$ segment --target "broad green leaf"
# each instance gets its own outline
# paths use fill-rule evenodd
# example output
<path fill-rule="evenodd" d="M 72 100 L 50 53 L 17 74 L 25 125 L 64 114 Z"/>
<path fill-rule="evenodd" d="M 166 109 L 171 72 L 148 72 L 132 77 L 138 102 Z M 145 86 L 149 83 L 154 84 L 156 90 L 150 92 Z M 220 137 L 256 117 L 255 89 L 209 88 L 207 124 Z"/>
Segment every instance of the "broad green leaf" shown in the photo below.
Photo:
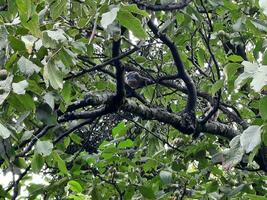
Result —
<path fill-rule="evenodd" d="M 20 95 L 24 95 L 26 91 L 25 89 L 27 88 L 29 84 L 28 83 L 26 80 L 22 80 L 24 81 L 21 81 L 17 83 L 12 83 L 13 92 Z"/>
<path fill-rule="evenodd" d="M 252 19 L 251 22 L 255 27 L 261 31 L 267 32 L 267 25 L 264 21 L 255 19 Z"/>
<path fill-rule="evenodd" d="M 26 48 L 24 42 L 11 35 L 10 36 L 9 34 L 8 39 L 13 50 L 21 52 L 22 54 L 25 53 Z"/>
<path fill-rule="evenodd" d="M 11 131 L 5 127 L 1 122 L 0 124 L 0 136 L 4 139 L 10 138 L 8 137 L 11 135 Z"/>
<path fill-rule="evenodd" d="M 254 194 L 246 194 L 243 196 L 250 200 L 267 200 L 267 197 L 262 196 Z M 267 16 L 267 12 L 266 10 L 266 14 Z"/>
<path fill-rule="evenodd" d="M 156 169 L 157 165 L 157 161 L 150 159 L 148 160 L 147 160 L 145 164 L 143 166 L 144 171 L 147 172 L 153 169 Z"/>
<path fill-rule="evenodd" d="M 257 92 L 260 92 L 263 87 L 267 84 L 267 66 L 265 65 L 259 66 L 259 65 L 255 63 L 251 63 L 247 61 L 243 61 L 242 64 L 244 67 L 244 71 L 235 81 L 235 87 L 240 88 L 245 82 L 248 78 L 252 78 L 252 80 L 250 84 L 252 88 L 253 89 Z"/>
<path fill-rule="evenodd" d="M 119 137 L 125 135 L 127 131 L 127 129 L 126 125 L 124 121 L 121 122 L 115 126 L 112 130 L 112 133 L 113 137 Z"/>
<path fill-rule="evenodd" d="M 241 145 L 246 152 L 247 153 L 251 152 L 253 149 L 261 143 L 261 126 L 254 125 L 249 127 L 245 130 L 244 130 L 240 137 L 240 141 Z"/>
<path fill-rule="evenodd" d="M 77 181 L 73 180 L 72 180 L 68 182 L 68 184 L 70 188 L 73 192 L 80 193 L 84 192 L 83 191 L 83 188 L 82 187 Z"/>
<path fill-rule="evenodd" d="M 132 140 L 130 139 L 126 139 L 128 140 L 122 141 L 118 144 L 118 148 L 129 148 L 134 146 L 134 144 Z"/>
<path fill-rule="evenodd" d="M 93 186 L 93 188 L 91 192 L 92 199 L 97 200 L 102 200 L 101 194 L 100 190 L 98 190 L 97 186 Z"/>
<path fill-rule="evenodd" d="M 208 182 L 205 186 L 205 187 L 208 193 L 219 191 L 218 190 L 219 185 L 217 181 L 212 181 Z"/>
<path fill-rule="evenodd" d="M 58 69 L 62 67 L 62 62 L 58 60 L 51 58 L 48 63 L 44 66 L 44 72 L 43 76 L 46 82 L 47 87 L 48 86 L 50 82 L 50 84 L 53 88 L 57 90 L 58 89 L 62 89 L 63 87 L 63 73 Z"/>
<path fill-rule="evenodd" d="M 77 144 L 81 144 L 81 138 L 76 134 L 70 134 L 70 136 L 71 140 Z"/>
<path fill-rule="evenodd" d="M 233 79 L 237 71 L 237 70 L 241 65 L 237 63 L 229 63 L 224 67 L 223 71 L 224 71 L 226 81 L 229 81 Z"/>
<path fill-rule="evenodd" d="M 44 47 L 49 48 L 55 49 L 59 46 L 66 43 L 68 41 L 67 36 L 64 31 L 65 30 L 59 29 L 55 30 L 47 30 L 43 32 L 43 43 Z"/>
<path fill-rule="evenodd" d="M 267 16 L 267 0 L 259 0 L 259 5 L 265 15 Z"/>
<path fill-rule="evenodd" d="M 229 61 L 236 62 L 242 62 L 243 60 L 244 59 L 240 56 L 236 55 L 230 55 L 228 58 Z"/>
<path fill-rule="evenodd" d="M 55 100 L 55 98 L 52 92 L 49 92 L 45 94 L 43 98 L 44 98 L 45 103 L 46 103 L 50 106 L 52 110 L 54 110 Z"/>
<path fill-rule="evenodd" d="M 0 49 L 6 48 L 6 46 L 8 42 L 8 33 L 5 27 L 6 26 L 0 25 Z"/>
<path fill-rule="evenodd" d="M 40 67 L 39 67 L 35 64 L 29 60 L 22 56 L 18 61 L 17 63 L 20 71 L 25 75 L 30 76 L 34 73 L 39 73 L 40 71 Z"/>
<path fill-rule="evenodd" d="M 159 173 L 161 174 L 159 174 L 161 179 L 164 184 L 166 184 L 166 185 L 171 183 L 172 181 L 172 173 L 170 171 L 166 171 L 164 170 Z"/>
<path fill-rule="evenodd" d="M 117 18 L 120 24 L 128 29 L 132 32 L 134 36 L 140 39 L 146 39 L 147 37 L 147 35 L 144 29 L 143 28 L 141 23 L 139 19 L 133 16 L 130 12 L 122 10 L 121 9 L 118 13 Z"/>
<path fill-rule="evenodd" d="M 237 165 L 242 159 L 245 152 L 244 148 L 241 146 L 240 141 L 240 135 L 238 135 L 231 140 L 230 144 L 230 148 L 224 150 L 213 155 L 212 157 L 212 161 L 214 164 L 218 163 L 222 163 L 222 165 L 225 170 L 229 170 L 233 167 Z"/>
<path fill-rule="evenodd" d="M 65 161 L 63 160 L 62 159 L 58 154 L 56 151 L 52 151 L 54 152 L 52 154 L 54 159 L 57 163 L 58 168 L 62 173 L 67 175 L 68 173 L 68 171 L 66 167 Z"/>
<path fill-rule="evenodd" d="M 70 82 L 66 82 L 64 85 L 61 93 L 63 98 L 66 103 L 70 103 L 71 99 L 72 90 L 72 86 Z"/>
<path fill-rule="evenodd" d="M 16 4 L 18 8 L 19 12 L 20 19 L 23 26 L 29 30 L 33 35 L 37 37 L 41 37 L 41 32 L 39 28 L 39 19 L 38 15 L 35 11 L 35 6 L 32 2 L 31 0 L 16 0 Z"/>
<path fill-rule="evenodd" d="M 105 29 L 107 29 L 108 25 L 112 24 L 116 18 L 117 17 L 117 13 L 119 10 L 119 8 L 117 7 L 112 8 L 110 11 L 109 11 L 105 13 L 102 14 L 102 17 L 100 22 L 102 27 Z"/>
<path fill-rule="evenodd" d="M 53 147 L 53 143 L 52 145 L 51 141 L 44 141 L 38 140 L 35 146 L 35 149 L 37 153 L 43 156 L 47 156 L 51 154 Z"/>
<path fill-rule="evenodd" d="M 33 172 L 37 173 L 40 172 L 40 171 L 42 168 L 44 164 L 44 160 L 42 156 L 43 155 L 41 155 L 37 153 L 35 153 L 31 162 L 31 165 Z"/>
<path fill-rule="evenodd" d="M 30 131 L 26 130 L 23 134 L 20 140 L 21 142 L 24 141 L 28 140 L 29 139 L 33 136 L 34 131 L 32 130 Z"/>
<path fill-rule="evenodd" d="M 261 116 L 263 120 L 267 120 L 267 96 L 264 96 L 259 102 L 259 111 Z"/>
<path fill-rule="evenodd" d="M 218 92 L 223 86 L 224 82 L 222 79 L 217 81 L 212 85 L 211 92 L 213 96 L 214 96 L 216 92 Z"/>
<path fill-rule="evenodd" d="M 139 190 L 141 194 L 142 194 L 144 198 L 151 199 L 156 199 L 156 197 L 152 188 L 147 186 L 142 186 L 138 188 L 140 189 Z"/>
<path fill-rule="evenodd" d="M 11 84 L 13 79 L 13 75 L 9 76 L 4 80 L 1 80 L 0 83 L 0 105 L 3 104 L 3 103 L 8 96 L 11 90 Z"/>
<path fill-rule="evenodd" d="M 65 11 L 67 4 L 68 1 L 66 0 L 55 0 L 57 1 L 52 1 L 50 4 L 50 14 L 53 20 L 55 20 Z"/>
<path fill-rule="evenodd" d="M 36 107 L 32 97 L 29 94 L 25 93 L 25 95 L 21 95 L 13 94 L 8 98 L 8 102 L 18 111 L 24 112 L 27 111 L 35 111 Z"/>
<path fill-rule="evenodd" d="M 23 35 L 25 36 L 21 36 L 21 40 L 24 42 L 25 48 L 26 48 L 28 53 L 30 54 L 32 53 L 35 42 L 37 42 L 38 38 L 35 37 L 31 35 Z"/>
<path fill-rule="evenodd" d="M 126 5 L 121 8 L 121 10 L 124 9 L 122 10 L 126 10 L 132 13 L 133 13 L 145 16 L 146 17 L 150 16 L 149 15 L 145 10 L 142 10 L 138 8 L 136 4 L 129 4 L 131 5 Z"/>

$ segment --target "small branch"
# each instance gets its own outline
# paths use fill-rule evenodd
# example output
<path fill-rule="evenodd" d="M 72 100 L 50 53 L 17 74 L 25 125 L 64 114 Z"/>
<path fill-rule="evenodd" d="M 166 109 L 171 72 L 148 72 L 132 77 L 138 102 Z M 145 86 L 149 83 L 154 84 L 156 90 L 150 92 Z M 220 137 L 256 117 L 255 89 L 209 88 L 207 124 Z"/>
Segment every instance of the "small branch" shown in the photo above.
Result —
<path fill-rule="evenodd" d="M 53 144 L 55 144 L 59 142 L 59 141 L 65 137 L 66 137 L 74 131 L 88 124 L 92 123 L 95 119 L 96 118 L 91 118 L 89 119 L 88 119 L 75 126 L 70 129 L 66 131 L 53 141 Z"/>
<path fill-rule="evenodd" d="M 15 156 L 18 157 L 22 157 L 26 155 L 32 148 L 38 140 L 40 138 L 46 134 L 48 130 L 52 128 L 54 126 L 48 126 L 48 125 L 44 127 L 40 132 L 40 133 L 35 136 L 24 150 L 20 153 Z"/>
<path fill-rule="evenodd" d="M 19 182 L 22 180 L 25 175 L 27 175 L 27 174 L 31 167 L 31 165 L 30 165 L 24 170 L 25 171 L 21 173 L 16 181 L 11 184 L 6 190 L 6 192 L 8 192 L 13 188 L 14 188 L 13 197 L 12 195 L 12 200 L 15 200 L 19 193 L 19 189 L 18 185 L 19 187 Z"/>
<path fill-rule="evenodd" d="M 83 71 L 76 73 L 78 74 L 71 75 L 65 78 L 64 79 L 64 80 L 68 80 L 71 79 L 76 78 L 90 72 L 101 69 L 102 68 L 105 66 L 106 66 L 113 63 L 114 61 L 119 60 L 130 55 L 131 54 L 139 50 L 140 48 L 140 46 L 136 47 L 134 47 L 134 48 L 121 54 L 118 56 L 107 60 L 100 64 L 96 65 L 88 60 L 84 59 L 82 60 L 85 62 L 87 62 L 95 66 L 89 69 L 81 70 Z"/>

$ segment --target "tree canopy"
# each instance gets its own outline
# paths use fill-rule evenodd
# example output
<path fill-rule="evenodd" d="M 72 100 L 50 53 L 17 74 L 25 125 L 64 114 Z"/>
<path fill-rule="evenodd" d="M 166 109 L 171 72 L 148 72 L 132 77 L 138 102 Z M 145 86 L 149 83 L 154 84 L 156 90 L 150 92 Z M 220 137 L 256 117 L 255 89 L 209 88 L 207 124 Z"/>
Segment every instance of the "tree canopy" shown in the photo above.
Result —
<path fill-rule="evenodd" d="M 91 199 L 126 199 L 267 199 L 266 177 L 267 167 L 267 24 L 267 0 L 122 0 L 0 0 L 0 173 L 11 174 L 12 180 L 9 184 L 0 186 L 0 197 L 8 199 L 72 199 L 76 200 Z M 45 179 L 42 183 L 33 182 L 37 173 Z"/>

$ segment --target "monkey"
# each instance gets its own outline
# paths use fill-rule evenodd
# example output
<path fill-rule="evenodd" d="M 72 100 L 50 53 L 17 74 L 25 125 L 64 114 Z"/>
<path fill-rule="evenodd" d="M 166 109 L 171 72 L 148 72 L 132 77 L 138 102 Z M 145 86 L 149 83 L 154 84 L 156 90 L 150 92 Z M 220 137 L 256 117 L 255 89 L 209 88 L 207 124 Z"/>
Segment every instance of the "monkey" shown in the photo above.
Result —
<path fill-rule="evenodd" d="M 139 73 L 135 71 L 131 71 L 125 74 L 125 83 L 131 87 L 133 89 L 137 89 L 144 86 L 152 83 L 153 82 L 149 79 L 139 74 Z"/>

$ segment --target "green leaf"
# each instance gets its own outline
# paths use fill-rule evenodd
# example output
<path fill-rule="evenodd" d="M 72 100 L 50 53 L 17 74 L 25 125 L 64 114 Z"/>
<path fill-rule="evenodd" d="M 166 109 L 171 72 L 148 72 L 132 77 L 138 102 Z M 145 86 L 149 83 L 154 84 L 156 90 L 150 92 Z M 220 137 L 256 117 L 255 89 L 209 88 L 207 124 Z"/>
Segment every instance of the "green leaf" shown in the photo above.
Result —
<path fill-rule="evenodd" d="M 237 71 L 237 69 L 241 67 L 241 65 L 237 63 L 229 63 L 224 67 L 223 71 L 224 71 L 226 81 L 234 80 L 233 79 Z"/>
<path fill-rule="evenodd" d="M 19 95 L 24 95 L 26 91 L 25 89 L 27 88 L 29 84 L 28 83 L 26 80 L 22 80 L 24 81 L 21 81 L 17 83 L 12 83 L 13 92 Z"/>
<path fill-rule="evenodd" d="M 267 197 L 257 195 L 253 194 L 245 194 L 244 197 L 248 198 L 250 200 L 267 200 Z M 266 14 L 267 16 L 267 12 L 266 10 Z"/>
<path fill-rule="evenodd" d="M 59 29 L 55 30 L 47 30 L 43 32 L 43 43 L 44 47 L 49 48 L 56 49 L 63 44 L 67 43 L 68 39 L 67 40 L 67 36 L 64 31 L 65 30 Z"/>
<path fill-rule="evenodd" d="M 8 137 L 11 135 L 11 131 L 5 127 L 1 122 L 0 124 L 0 136 L 4 139 L 10 138 Z"/>
<path fill-rule="evenodd" d="M 22 53 L 24 53 L 26 49 L 24 42 L 11 35 L 10 36 L 9 34 L 8 39 L 13 50 L 18 51 Z"/>
<path fill-rule="evenodd" d="M 81 138 L 76 134 L 70 134 L 70 136 L 71 140 L 77 144 L 81 144 Z"/>
<path fill-rule="evenodd" d="M 251 63 L 247 61 L 243 61 L 242 64 L 244 67 L 244 72 L 241 74 L 239 76 L 235 81 L 235 87 L 239 88 L 247 82 L 245 81 L 249 78 L 252 78 L 252 80 L 250 84 L 252 88 L 254 91 L 259 92 L 260 92 L 262 88 L 266 85 L 267 85 L 266 79 L 267 77 L 267 67 L 266 65 L 260 66 L 256 63 Z"/>
<path fill-rule="evenodd" d="M 66 82 L 64 85 L 63 90 L 62 88 L 62 93 L 61 93 L 63 98 L 66 103 L 70 103 L 71 102 L 72 86 L 70 82 Z"/>
<path fill-rule="evenodd" d="M 27 76 L 31 76 L 34 73 L 39 73 L 40 69 L 37 65 L 33 63 L 29 60 L 22 56 L 18 61 L 17 63 L 20 71 L 25 75 Z"/>
<path fill-rule="evenodd" d="M 20 95 L 14 94 L 9 96 L 8 101 L 10 104 L 11 105 L 19 111 L 23 112 L 28 111 L 35 111 L 36 107 L 32 97 L 28 94 L 27 93 L 24 95 Z"/>
<path fill-rule="evenodd" d="M 67 4 L 67 0 L 57 0 L 55 1 L 51 1 L 50 6 L 50 14 L 53 20 L 56 20 L 66 9 Z"/>
<path fill-rule="evenodd" d="M 68 184 L 70 188 L 73 192 L 80 193 L 84 192 L 83 191 L 83 190 L 82 186 L 76 181 L 72 180 L 68 182 Z"/>
<path fill-rule="evenodd" d="M 44 164 L 44 160 L 42 156 L 37 153 L 34 153 L 33 160 L 32 158 L 31 165 L 33 172 L 37 173 L 40 172 L 40 171 L 42 168 Z"/>
<path fill-rule="evenodd" d="M 112 136 L 115 137 L 119 137 L 125 135 L 127 131 L 127 129 L 126 125 L 124 121 L 121 122 L 115 126 L 112 130 Z"/>
<path fill-rule="evenodd" d="M 113 23 L 113 22 L 116 18 L 117 17 L 117 13 L 119 10 L 119 8 L 117 7 L 112 8 L 110 11 L 109 11 L 105 13 L 102 14 L 102 17 L 100 22 L 102 27 L 105 29 L 107 29 L 108 26 Z"/>
<path fill-rule="evenodd" d="M 214 96 L 216 92 L 220 90 L 223 86 L 224 82 L 223 80 L 219 80 L 217 81 L 212 85 L 211 92 L 213 96 Z"/>
<path fill-rule="evenodd" d="M 267 65 L 267 51 L 266 51 L 263 56 L 262 64 L 265 65 Z"/>
<path fill-rule="evenodd" d="M 128 29 L 132 32 L 134 36 L 140 39 L 146 39 L 147 37 L 147 35 L 141 24 L 140 20 L 132 15 L 130 12 L 121 10 L 118 13 L 117 18 L 120 24 Z"/>
<path fill-rule="evenodd" d="M 129 5 L 124 6 L 120 9 L 122 10 L 129 11 L 129 12 L 141 15 L 147 17 L 150 15 L 144 10 L 139 9 L 136 4 L 131 4 Z"/>
<path fill-rule="evenodd" d="M 230 55 L 228 58 L 229 61 L 236 62 L 242 62 L 243 60 L 244 59 L 240 56 L 236 55 Z"/>
<path fill-rule="evenodd" d="M 154 193 L 154 192 L 151 187 L 147 186 L 142 186 L 138 188 L 140 189 L 139 190 L 141 194 L 142 194 L 144 198 L 151 199 L 155 199 L 156 197 Z"/>
<path fill-rule="evenodd" d="M 2 49 L 6 48 L 6 47 L 8 43 L 8 33 L 5 27 L 6 26 L 0 25 L 0 49 Z"/>
<path fill-rule="evenodd" d="M 209 193 L 215 192 L 218 191 L 219 184 L 215 181 L 211 181 L 207 183 L 205 187 L 206 187 L 206 191 Z"/>
<path fill-rule="evenodd" d="M 245 130 L 244 130 L 240 137 L 240 141 L 241 145 L 246 152 L 247 153 L 251 152 L 253 149 L 261 143 L 261 126 L 254 125 L 249 127 Z"/>
<path fill-rule="evenodd" d="M 33 130 L 31 131 L 26 130 L 23 134 L 20 140 L 21 142 L 24 141 L 28 140 L 29 139 L 33 136 L 33 132 L 35 132 Z"/>
<path fill-rule="evenodd" d="M 161 174 L 159 174 L 161 179 L 164 184 L 166 184 L 166 185 L 171 183 L 172 181 L 172 173 L 170 171 L 166 171 L 164 170 L 159 173 Z"/>
<path fill-rule="evenodd" d="M 259 5 L 265 15 L 267 16 L 267 7 L 266 0 L 259 0 Z"/>
<path fill-rule="evenodd" d="M 13 78 L 13 76 L 8 76 L 5 80 L 1 80 L 0 83 L 0 105 L 3 104 L 3 103 L 7 97 L 8 97 L 11 90 L 11 85 Z"/>
<path fill-rule="evenodd" d="M 93 188 L 91 192 L 92 199 L 97 200 L 102 200 L 101 194 L 98 189 L 97 186 L 93 186 Z"/>
<path fill-rule="evenodd" d="M 47 103 L 50 107 L 53 111 L 54 110 L 55 100 L 55 98 L 52 92 L 49 92 L 45 94 L 43 98 L 44 98 L 45 103 Z"/>
<path fill-rule="evenodd" d="M 65 161 L 63 160 L 62 159 L 56 151 L 52 151 L 54 152 L 52 154 L 54 159 L 57 163 L 58 169 L 59 167 L 60 172 L 67 175 L 68 173 L 68 171 L 66 167 Z"/>
<path fill-rule="evenodd" d="M 43 156 L 47 156 L 51 154 L 53 147 L 53 143 L 52 145 L 51 141 L 42 141 L 38 140 L 35 146 L 35 149 L 37 153 Z"/>
<path fill-rule="evenodd" d="M 260 99 L 259 104 L 259 111 L 262 118 L 262 119 L 266 121 L 267 119 L 267 96 L 264 96 L 264 97 Z"/>
<path fill-rule="evenodd" d="M 134 142 L 130 139 L 126 139 L 128 140 L 122 141 L 118 144 L 118 148 L 122 148 L 120 149 L 125 148 L 129 148 L 134 146 Z"/>
<path fill-rule="evenodd" d="M 41 37 L 41 32 L 39 28 L 39 19 L 38 15 L 35 11 L 35 7 L 32 3 L 31 0 L 16 0 L 16 2 L 19 12 L 20 19 L 23 26 L 29 30 L 33 35 L 37 37 Z"/>
<path fill-rule="evenodd" d="M 229 170 L 233 167 L 237 165 L 242 159 L 245 152 L 245 151 L 241 144 L 240 143 L 240 134 L 232 139 L 229 145 L 230 145 L 230 148 L 217 153 L 212 156 L 212 161 L 214 164 L 218 163 L 222 163 L 222 165 L 225 170 Z"/>
<path fill-rule="evenodd" d="M 43 76 L 45 80 L 47 85 L 48 85 L 49 82 L 50 84 L 53 88 L 57 90 L 58 89 L 62 89 L 63 87 L 63 74 L 59 69 L 62 65 L 61 61 L 56 60 L 52 58 L 53 59 L 50 59 L 48 63 L 44 67 L 44 71 Z"/>

